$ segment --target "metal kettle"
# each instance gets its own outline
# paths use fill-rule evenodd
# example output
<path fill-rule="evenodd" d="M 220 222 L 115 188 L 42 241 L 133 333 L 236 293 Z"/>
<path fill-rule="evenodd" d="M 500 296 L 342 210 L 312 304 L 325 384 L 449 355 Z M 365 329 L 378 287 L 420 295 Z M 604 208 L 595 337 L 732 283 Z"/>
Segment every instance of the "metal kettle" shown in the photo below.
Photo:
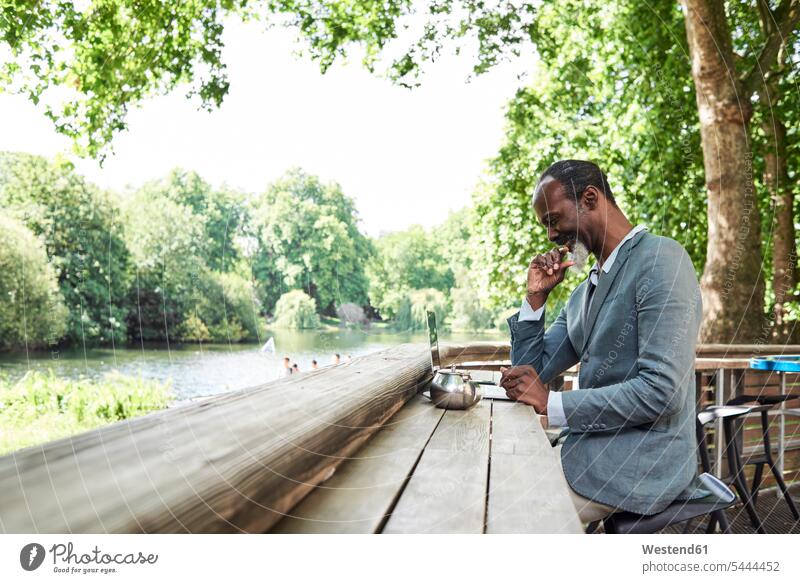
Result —
<path fill-rule="evenodd" d="M 473 380 L 468 371 L 457 371 L 454 364 L 448 369 L 442 369 L 439 356 L 438 333 L 435 313 L 428 310 L 427 315 L 431 355 L 431 370 L 433 377 L 429 385 L 429 392 L 428 396 L 437 408 L 460 410 L 467 409 L 480 402 L 482 394 L 479 389 L 479 383 Z"/>
<path fill-rule="evenodd" d="M 461 410 L 470 408 L 479 402 L 482 396 L 478 382 L 472 380 L 471 375 L 465 371 L 457 371 L 454 364 L 449 370 L 445 369 L 437 370 L 429 386 L 430 398 L 437 408 Z"/>

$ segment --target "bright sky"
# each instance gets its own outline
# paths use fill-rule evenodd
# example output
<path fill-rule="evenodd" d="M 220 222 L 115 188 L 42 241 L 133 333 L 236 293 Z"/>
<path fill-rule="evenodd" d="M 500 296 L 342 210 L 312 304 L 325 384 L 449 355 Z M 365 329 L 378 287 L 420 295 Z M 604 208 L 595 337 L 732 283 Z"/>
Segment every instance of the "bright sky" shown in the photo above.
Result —
<path fill-rule="evenodd" d="M 128 116 L 129 130 L 114 139 L 114 152 L 101 168 L 93 160 L 75 160 L 80 172 L 101 186 L 121 190 L 161 176 L 176 166 L 197 170 L 205 179 L 257 192 L 292 166 L 298 166 L 325 179 L 339 182 L 347 194 L 355 198 L 364 231 L 375 236 L 382 231 L 401 230 L 415 223 L 431 226 L 442 221 L 448 212 L 469 204 L 472 191 L 489 158 L 497 152 L 502 138 L 504 106 L 520 84 L 515 75 L 523 65 L 503 66 L 466 83 L 473 61 L 469 56 L 447 58 L 426 68 L 422 87 L 411 91 L 392 85 L 390 81 L 371 75 L 357 63 L 335 66 L 324 76 L 312 60 L 293 56 L 294 32 L 283 29 L 264 31 L 257 24 L 235 25 L 227 29 L 225 57 L 232 87 L 222 107 L 211 113 L 201 111 L 180 92 L 150 100 Z M 21 96 L 0 95 L 0 150 L 24 151 L 49 156 L 69 150 L 68 140 L 56 134 L 42 112 Z"/>

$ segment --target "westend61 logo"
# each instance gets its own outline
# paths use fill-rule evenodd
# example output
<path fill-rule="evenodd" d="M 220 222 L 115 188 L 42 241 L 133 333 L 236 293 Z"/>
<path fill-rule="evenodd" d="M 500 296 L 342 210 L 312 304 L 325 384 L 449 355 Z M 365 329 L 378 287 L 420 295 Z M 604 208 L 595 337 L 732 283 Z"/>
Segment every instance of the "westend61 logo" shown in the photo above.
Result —
<path fill-rule="evenodd" d="M 34 571 L 42 565 L 48 552 L 52 559 L 53 571 L 57 573 L 66 573 L 81 574 L 98 573 L 105 574 L 117 572 L 115 565 L 140 565 L 155 564 L 159 558 L 158 554 L 128 553 L 105 553 L 96 546 L 88 552 L 75 552 L 73 542 L 65 544 L 55 544 L 46 552 L 44 547 L 37 543 L 30 543 L 24 546 L 20 553 L 20 563 L 22 568 L 27 571 Z"/>

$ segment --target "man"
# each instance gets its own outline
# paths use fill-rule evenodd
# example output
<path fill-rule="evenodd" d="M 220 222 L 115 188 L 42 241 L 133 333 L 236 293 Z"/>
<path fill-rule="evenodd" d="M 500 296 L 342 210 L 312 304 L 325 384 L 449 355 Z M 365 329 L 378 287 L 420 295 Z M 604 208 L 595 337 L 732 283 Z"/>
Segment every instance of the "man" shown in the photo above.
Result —
<path fill-rule="evenodd" d="M 650 234 L 644 226 L 633 227 L 617 205 L 603 172 L 592 162 L 563 159 L 545 170 L 534 192 L 533 206 L 551 241 L 570 250 L 574 260 L 565 261 L 559 248 L 537 256 L 529 263 L 527 293 L 520 311 L 510 318 L 512 367 L 504 370 L 501 383 L 511 398 L 532 406 L 540 414 L 548 416 L 549 425 L 567 427 L 566 438 L 555 448 L 581 521 L 592 522 L 622 509 L 639 514 L 657 514 L 674 501 L 709 496 L 696 478 L 696 453 L 694 371 L 695 346 L 702 312 L 701 294 L 692 263 L 682 245 L 671 239 Z M 568 267 L 581 269 L 590 251 L 597 258 L 588 278 L 576 287 L 553 324 L 544 331 L 544 312 L 548 295 L 563 279 Z M 579 390 L 552 393 L 545 384 L 580 361 Z"/>
<path fill-rule="evenodd" d="M 286 378 L 292 374 L 292 369 L 290 365 L 290 358 L 286 355 L 283 360 L 283 367 L 280 373 L 279 378 Z"/>

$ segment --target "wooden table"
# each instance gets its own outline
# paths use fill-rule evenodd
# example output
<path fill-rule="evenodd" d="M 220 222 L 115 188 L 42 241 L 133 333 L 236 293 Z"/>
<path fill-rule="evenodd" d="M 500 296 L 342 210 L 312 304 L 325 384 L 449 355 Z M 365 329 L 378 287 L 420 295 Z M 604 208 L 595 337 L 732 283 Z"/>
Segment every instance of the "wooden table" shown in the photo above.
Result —
<path fill-rule="evenodd" d="M 425 397 L 418 395 L 410 400 L 355 456 L 342 464 L 331 478 L 318 487 L 276 525 L 272 532 L 293 533 L 582 533 L 583 529 L 568 493 L 568 487 L 540 420 L 531 407 L 508 401 L 485 399 L 468 411 L 447 411 L 435 408 Z"/>

